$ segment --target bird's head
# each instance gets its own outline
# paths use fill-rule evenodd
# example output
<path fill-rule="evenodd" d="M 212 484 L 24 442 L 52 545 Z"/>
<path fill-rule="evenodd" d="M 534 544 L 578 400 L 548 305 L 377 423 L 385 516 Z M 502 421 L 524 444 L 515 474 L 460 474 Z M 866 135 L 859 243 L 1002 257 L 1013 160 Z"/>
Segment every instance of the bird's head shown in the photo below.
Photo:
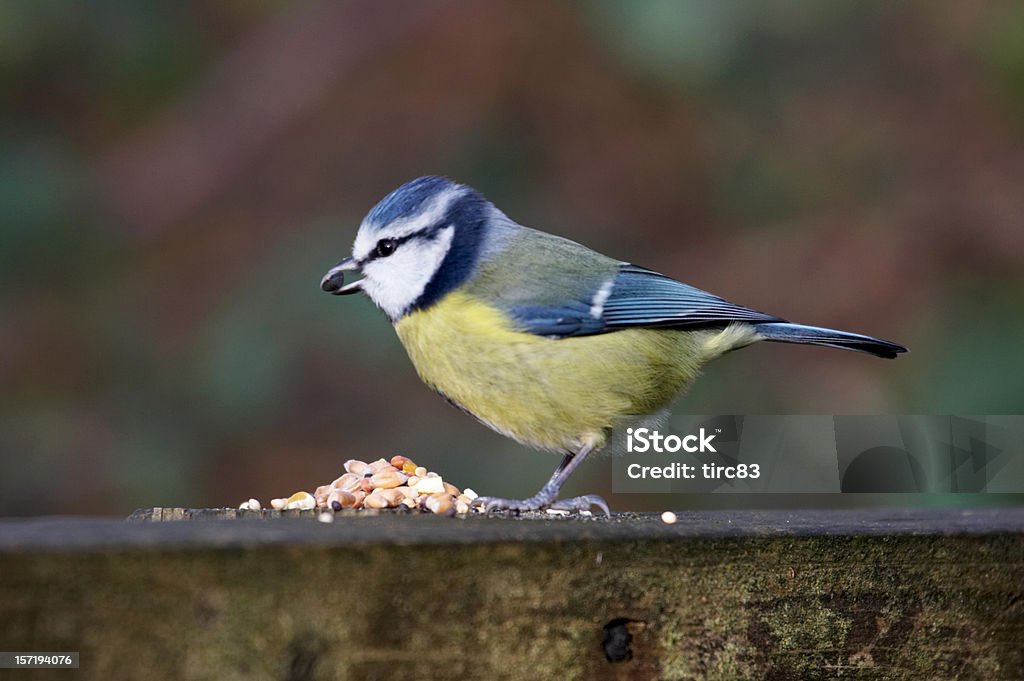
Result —
<path fill-rule="evenodd" d="M 426 176 L 411 181 L 394 190 L 378 203 L 362 221 L 353 246 L 352 256 L 337 264 L 321 280 L 321 289 L 336 295 L 363 292 L 394 321 L 414 310 L 426 307 L 463 283 L 471 276 L 477 261 L 492 206 L 475 190 L 442 177 Z M 360 270 L 364 278 L 344 285 L 344 272 Z"/>

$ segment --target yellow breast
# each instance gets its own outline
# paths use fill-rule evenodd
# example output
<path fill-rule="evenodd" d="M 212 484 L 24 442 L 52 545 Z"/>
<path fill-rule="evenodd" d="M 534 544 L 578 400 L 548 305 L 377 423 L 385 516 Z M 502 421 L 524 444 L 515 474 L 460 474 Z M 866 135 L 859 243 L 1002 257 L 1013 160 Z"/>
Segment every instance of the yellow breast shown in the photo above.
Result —
<path fill-rule="evenodd" d="M 551 339 L 517 331 L 500 311 L 464 293 L 454 292 L 429 308 L 404 316 L 394 326 L 422 381 L 494 429 L 527 445 L 557 451 L 575 451 L 585 439 L 604 444 L 606 430 L 623 418 L 651 414 L 671 401 L 707 360 L 734 345 L 735 330 L 687 332 L 646 329 L 634 329 L 577 338 Z M 745 344 L 751 341 L 750 332 L 744 332 Z"/>

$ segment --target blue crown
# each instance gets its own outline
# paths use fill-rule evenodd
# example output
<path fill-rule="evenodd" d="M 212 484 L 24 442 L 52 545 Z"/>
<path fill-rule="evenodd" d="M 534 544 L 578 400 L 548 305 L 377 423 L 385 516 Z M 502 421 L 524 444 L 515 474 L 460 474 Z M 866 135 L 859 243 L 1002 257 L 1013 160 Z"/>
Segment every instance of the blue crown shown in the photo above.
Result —
<path fill-rule="evenodd" d="M 435 176 L 423 176 L 405 183 L 390 193 L 368 212 L 365 222 L 369 225 L 376 227 L 382 227 L 396 220 L 413 216 L 420 211 L 424 204 L 439 193 L 458 186 L 455 182 L 443 177 Z"/>

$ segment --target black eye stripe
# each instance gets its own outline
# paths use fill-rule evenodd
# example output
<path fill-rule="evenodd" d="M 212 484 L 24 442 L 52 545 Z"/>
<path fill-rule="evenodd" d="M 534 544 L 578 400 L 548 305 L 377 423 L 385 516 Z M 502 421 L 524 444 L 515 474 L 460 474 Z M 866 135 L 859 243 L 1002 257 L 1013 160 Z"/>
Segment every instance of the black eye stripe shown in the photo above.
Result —
<path fill-rule="evenodd" d="M 428 229 L 427 231 L 421 231 L 409 234 L 399 237 L 387 238 L 379 240 L 369 255 L 365 258 L 364 262 L 369 262 L 381 258 L 387 257 L 395 252 L 404 243 L 418 237 L 431 235 Z M 381 245 L 386 242 L 390 244 L 390 251 L 386 253 L 380 253 Z"/>

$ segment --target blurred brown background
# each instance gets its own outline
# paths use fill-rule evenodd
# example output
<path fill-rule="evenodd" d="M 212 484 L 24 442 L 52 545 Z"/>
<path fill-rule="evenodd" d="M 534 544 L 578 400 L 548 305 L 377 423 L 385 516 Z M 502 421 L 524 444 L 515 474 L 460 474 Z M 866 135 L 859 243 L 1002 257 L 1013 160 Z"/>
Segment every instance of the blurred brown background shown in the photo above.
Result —
<path fill-rule="evenodd" d="M 421 174 L 443 174 L 478 187 L 513 218 L 669 274 L 743 304 L 801 321 L 875 334 L 908 344 L 914 353 L 893 363 L 829 350 L 763 345 L 730 356 L 712 367 L 675 410 L 684 413 L 1022 413 L 1024 368 L 1024 6 L 1016 2 L 490 2 L 112 1 L 80 3 L 21 0 L 0 8 L 0 513 L 126 513 L 138 506 L 233 505 L 252 495 L 266 500 L 331 480 L 344 460 L 404 454 L 477 492 L 514 496 L 534 493 L 557 461 L 508 442 L 450 408 L 419 383 L 388 323 L 366 299 L 335 299 L 318 291 L 319 277 L 347 253 L 362 215 L 391 188 Z M 587 465 L 565 491 L 610 491 L 607 464 Z M 611 500 L 617 509 L 666 507 L 668 499 L 625 496 Z M 726 502 L 679 498 L 671 504 L 769 504 L 766 500 L 722 494 Z"/>

